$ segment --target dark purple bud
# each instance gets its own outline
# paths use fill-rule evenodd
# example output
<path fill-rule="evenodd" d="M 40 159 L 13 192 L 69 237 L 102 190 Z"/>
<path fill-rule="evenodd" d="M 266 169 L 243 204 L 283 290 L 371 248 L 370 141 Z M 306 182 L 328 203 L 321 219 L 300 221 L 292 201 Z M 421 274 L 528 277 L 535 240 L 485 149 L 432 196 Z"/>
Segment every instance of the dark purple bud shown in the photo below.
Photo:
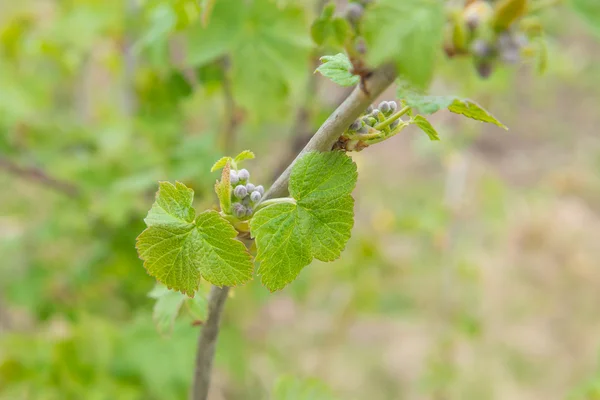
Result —
<path fill-rule="evenodd" d="M 360 20 L 362 17 L 364 13 L 364 9 L 362 5 L 357 3 L 350 3 L 347 8 L 346 11 L 346 19 L 353 24 L 357 24 Z"/>

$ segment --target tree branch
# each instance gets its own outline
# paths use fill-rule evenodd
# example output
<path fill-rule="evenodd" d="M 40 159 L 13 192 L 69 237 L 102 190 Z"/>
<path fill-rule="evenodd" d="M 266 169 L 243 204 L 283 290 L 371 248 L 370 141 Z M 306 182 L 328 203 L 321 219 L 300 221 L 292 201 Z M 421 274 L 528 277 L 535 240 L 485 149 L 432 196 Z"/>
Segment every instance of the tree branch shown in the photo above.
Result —
<path fill-rule="evenodd" d="M 195 363 L 195 370 L 193 384 L 190 400 L 206 400 L 208 396 L 212 367 L 217 339 L 220 327 L 220 322 L 226 299 L 228 298 L 229 287 L 225 286 L 221 288 L 212 285 L 208 303 L 208 319 L 202 328 L 202 332 L 199 337 Z"/>
<path fill-rule="evenodd" d="M 339 137 L 356 118 L 371 104 L 373 100 L 393 82 L 396 76 L 395 68 L 391 65 L 386 65 L 374 71 L 366 81 L 369 95 L 365 93 L 361 88 L 357 87 L 323 124 L 295 159 L 279 177 L 265 196 L 263 200 L 286 196 L 289 178 L 293 164 L 305 153 L 311 151 L 330 151 Z M 228 295 L 229 287 L 218 288 L 213 286 L 209 295 L 208 308 L 208 318 L 202 329 L 198 342 L 193 387 L 190 400 L 207 400 L 213 361 L 221 317 L 226 299 Z"/>
<path fill-rule="evenodd" d="M 292 167 L 297 160 L 307 152 L 314 151 L 329 151 L 340 136 L 348 127 L 371 103 L 371 102 L 393 82 L 396 76 L 395 68 L 391 65 L 384 65 L 373 72 L 366 80 L 366 84 L 369 94 L 366 94 L 360 87 L 356 87 L 349 96 L 334 112 L 323 124 L 304 148 L 295 159 L 279 177 L 264 196 L 264 200 L 271 198 L 286 196 L 288 193 L 288 183 Z"/>
<path fill-rule="evenodd" d="M 80 193 L 79 189 L 72 183 L 60 180 L 48 175 L 44 170 L 34 167 L 23 167 L 5 158 L 0 158 L 0 170 L 2 169 L 12 174 L 28 180 L 36 182 L 55 190 L 68 196 L 75 197 L 79 195 Z"/>

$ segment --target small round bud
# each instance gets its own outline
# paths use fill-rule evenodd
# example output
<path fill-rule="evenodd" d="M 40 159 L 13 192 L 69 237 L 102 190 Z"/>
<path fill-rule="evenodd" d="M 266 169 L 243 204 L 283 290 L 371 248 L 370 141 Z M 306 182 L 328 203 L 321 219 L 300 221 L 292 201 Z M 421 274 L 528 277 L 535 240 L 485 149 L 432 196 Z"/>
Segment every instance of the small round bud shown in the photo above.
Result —
<path fill-rule="evenodd" d="M 238 171 L 238 174 L 239 180 L 243 181 L 247 181 L 249 179 L 250 175 L 247 169 L 242 169 Z"/>
<path fill-rule="evenodd" d="M 232 185 L 236 185 L 239 181 L 239 177 L 236 170 L 231 170 L 230 173 L 230 184 Z"/>
<path fill-rule="evenodd" d="M 234 192 L 234 196 L 237 198 L 242 199 L 247 196 L 247 188 L 243 185 L 239 185 L 235 187 Z"/>
<path fill-rule="evenodd" d="M 264 195 L 264 187 L 262 185 L 258 185 L 257 187 L 256 185 L 255 191 L 256 191 L 262 195 L 260 196 Z"/>
<path fill-rule="evenodd" d="M 471 45 L 470 49 L 472 54 L 477 57 L 482 58 L 490 57 L 493 53 L 493 49 L 492 46 L 482 39 L 476 39 Z"/>
<path fill-rule="evenodd" d="M 368 117 L 363 118 L 363 122 L 367 125 L 373 127 L 377 122 L 377 120 L 371 116 L 366 116 Z"/>
<path fill-rule="evenodd" d="M 232 206 L 233 216 L 234 214 L 237 218 L 241 218 L 245 216 L 246 214 L 246 208 L 240 203 L 233 203 Z"/>
<path fill-rule="evenodd" d="M 356 120 L 349 126 L 349 130 L 352 131 L 357 131 L 362 125 L 362 124 L 360 120 Z"/>
<path fill-rule="evenodd" d="M 250 197 L 251 201 L 255 203 L 261 200 L 262 196 L 258 191 L 253 191 L 250 195 Z"/>
<path fill-rule="evenodd" d="M 369 105 L 365 112 L 365 114 L 371 114 L 373 112 L 374 108 L 372 105 Z"/>
<path fill-rule="evenodd" d="M 388 103 L 390 107 L 390 113 L 393 113 L 397 111 L 397 107 L 398 107 L 397 103 L 394 101 L 389 101 Z"/>
<path fill-rule="evenodd" d="M 366 126 L 362 126 L 359 130 L 355 131 L 360 134 L 364 134 L 368 133 L 368 128 Z"/>
<path fill-rule="evenodd" d="M 390 105 L 386 101 L 382 101 L 379 105 L 378 107 L 381 112 L 385 114 L 387 114 L 389 113 L 391 109 Z"/>
<path fill-rule="evenodd" d="M 373 110 L 371 114 L 373 117 L 377 118 L 378 115 L 380 111 L 380 110 L 376 108 L 374 109 Z"/>
<path fill-rule="evenodd" d="M 246 186 L 247 192 L 250 193 L 254 191 L 255 189 L 255 185 L 251 183 L 247 183 Z"/>
<path fill-rule="evenodd" d="M 252 216 L 253 212 L 253 208 L 249 207 L 246 207 L 245 212 L 246 210 L 246 216 L 248 217 Z"/>
<path fill-rule="evenodd" d="M 481 62 L 475 65 L 479 76 L 485 79 L 487 78 L 491 75 L 493 68 L 492 64 L 489 62 Z"/>
<path fill-rule="evenodd" d="M 400 120 L 394 120 L 396 121 L 392 122 L 389 126 L 392 131 L 394 129 L 399 125 L 400 121 Z"/>
<path fill-rule="evenodd" d="M 364 9 L 362 5 L 357 3 L 350 3 L 347 8 L 346 11 L 346 17 L 348 21 L 354 24 L 358 23 L 364 13 Z"/>
<path fill-rule="evenodd" d="M 367 50 L 367 48 L 365 40 L 362 38 L 358 38 L 355 44 L 355 48 L 358 53 L 362 55 L 366 54 Z"/>

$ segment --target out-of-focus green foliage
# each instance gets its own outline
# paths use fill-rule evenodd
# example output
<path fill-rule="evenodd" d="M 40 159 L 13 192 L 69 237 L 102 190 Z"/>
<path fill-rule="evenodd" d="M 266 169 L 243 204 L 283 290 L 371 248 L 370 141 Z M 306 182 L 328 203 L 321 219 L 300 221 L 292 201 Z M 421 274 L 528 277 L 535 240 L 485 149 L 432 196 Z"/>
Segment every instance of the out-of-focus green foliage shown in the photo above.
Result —
<path fill-rule="evenodd" d="M 596 399 L 599 378 L 597 372 L 597 213 L 600 196 L 598 149 L 595 133 L 600 76 L 597 47 L 566 8 L 538 12 L 547 34 L 547 77 L 532 77 L 528 69 L 502 67 L 485 83 L 472 73 L 470 60 L 446 60 L 439 47 L 442 25 L 414 24 L 423 13 L 439 14 L 436 2 L 421 3 L 400 16 L 400 2 L 380 1 L 367 7 L 361 28 L 376 61 L 385 57 L 389 47 L 402 71 L 418 83 L 428 81 L 434 68 L 439 74 L 430 93 L 467 95 L 494 112 L 512 131 L 483 132 L 440 111 L 433 121 L 444 141 L 432 143 L 423 135 L 399 135 L 389 142 L 354 156 L 361 175 L 355 195 L 356 226 L 342 258 L 333 264 L 316 264 L 283 291 L 273 296 L 256 280 L 234 290 L 228 302 L 217 351 L 214 387 L 216 399 L 313 398 L 483 398 L 538 399 L 570 393 L 578 399 Z M 205 316 L 206 286 L 189 301 L 155 285 L 133 249 L 159 180 L 180 181 L 195 191 L 195 209 L 207 209 L 218 203 L 212 192 L 217 175 L 209 170 L 217 158 L 251 147 L 258 155 L 256 174 L 266 182 L 287 151 L 297 110 L 304 109 L 311 116 L 305 129 L 313 133 L 345 94 L 314 74 L 314 57 L 341 52 L 345 23 L 315 29 L 316 1 L 213 1 L 21 0 L 0 2 L 0 199 L 0 399 L 185 399 L 188 394 L 197 335 Z M 593 29 L 598 26 L 594 0 L 566 2 L 576 8 Z M 315 377 L 327 384 L 294 378 L 278 379 L 283 374 Z M 234 140 L 225 140 L 231 121 L 236 122 Z M 344 21 L 342 5 L 331 18 Z M 409 51 L 395 49 L 402 37 Z"/>

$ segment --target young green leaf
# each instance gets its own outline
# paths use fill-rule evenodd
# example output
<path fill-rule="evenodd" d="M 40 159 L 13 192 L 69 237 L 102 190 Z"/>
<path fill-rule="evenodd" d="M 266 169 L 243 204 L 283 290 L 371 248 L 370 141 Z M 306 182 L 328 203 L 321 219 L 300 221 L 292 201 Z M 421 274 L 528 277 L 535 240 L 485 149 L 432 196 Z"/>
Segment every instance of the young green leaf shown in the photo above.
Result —
<path fill-rule="evenodd" d="M 262 276 L 262 283 L 271 291 L 279 290 L 295 279 L 301 270 L 315 258 L 324 261 L 331 261 L 339 257 L 350 235 L 353 224 L 353 210 L 354 200 L 350 195 L 356 183 L 357 176 L 356 165 L 345 153 L 339 152 L 318 153 L 313 152 L 305 154 L 294 166 L 290 177 L 289 190 L 296 203 L 278 203 L 259 210 L 250 221 L 251 235 L 256 238 L 257 254 L 256 259 L 260 264 L 257 272 Z"/>
<path fill-rule="evenodd" d="M 330 3 L 325 6 L 320 17 L 315 20 L 311 26 L 311 36 L 313 40 L 317 45 L 321 46 L 327 43 L 332 45 L 335 47 L 343 47 L 346 40 L 351 35 L 351 28 L 349 24 L 345 19 L 338 17 L 333 17 L 335 9 L 335 3 Z"/>
<path fill-rule="evenodd" d="M 460 99 L 456 98 L 448 108 L 449 111 L 458 114 L 460 114 L 466 117 L 483 122 L 490 123 L 494 124 L 506 130 L 509 129 L 499 121 L 490 113 L 482 107 L 476 103 L 470 100 L 466 99 Z"/>
<path fill-rule="evenodd" d="M 435 64 L 435 60 L 442 47 L 443 33 L 445 18 L 443 0 L 381 0 L 366 9 L 363 26 L 364 35 L 367 42 L 369 61 L 372 65 L 378 65 L 387 61 L 395 61 L 399 74 L 410 81 L 414 85 L 420 87 L 426 87 L 432 76 Z"/>
<path fill-rule="evenodd" d="M 231 161 L 229 159 L 224 167 L 222 172 L 221 181 L 217 181 L 215 185 L 215 191 L 219 200 L 221 209 L 224 213 L 231 214 L 231 200 L 232 188 L 230 182 Z"/>
<path fill-rule="evenodd" d="M 439 141 L 440 139 L 438 134 L 434 127 L 430 123 L 427 119 L 420 115 L 418 115 L 413 118 L 411 122 L 418 126 L 421 130 L 427 134 L 430 140 L 435 141 Z"/>
<path fill-rule="evenodd" d="M 215 211 L 205 211 L 194 218 L 194 211 L 192 207 L 193 191 L 179 182 L 175 185 L 168 182 L 161 182 L 156 200 L 145 221 L 148 227 L 137 238 L 136 247 L 148 273 L 169 288 L 176 290 L 193 297 L 202 277 L 212 284 L 219 286 L 232 286 L 247 282 L 252 276 L 252 264 L 250 256 L 241 242 L 235 239 L 237 232 L 230 224 Z"/>
<path fill-rule="evenodd" d="M 480 121 L 494 124 L 504 129 L 509 129 L 499 121 L 490 113 L 472 100 L 464 99 L 454 96 L 433 96 L 424 94 L 404 82 L 399 84 L 398 89 L 397 96 L 404 101 L 405 104 L 423 114 L 432 114 L 442 109 L 446 108 L 451 112 L 462 115 L 466 117 Z"/>
<path fill-rule="evenodd" d="M 255 156 L 253 152 L 249 150 L 244 150 L 236 156 L 234 160 L 236 163 L 245 160 L 250 160 L 255 158 Z"/>
<path fill-rule="evenodd" d="M 211 168 L 211 172 L 214 172 L 220 169 L 224 168 L 227 163 L 232 161 L 234 160 L 230 157 L 221 157 Z"/>
<path fill-rule="evenodd" d="M 359 76 L 354 75 L 351 71 L 353 67 L 352 64 L 345 54 L 340 53 L 332 56 L 324 56 L 320 58 L 322 63 L 316 70 L 326 77 L 333 81 L 333 82 L 342 86 L 352 86 L 357 84 L 360 80 Z"/>
<path fill-rule="evenodd" d="M 498 31 L 506 31 L 516 20 L 524 15 L 527 9 L 528 0 L 500 0 L 495 3 L 493 22 L 494 28 Z"/>
<path fill-rule="evenodd" d="M 148 294 L 148 296 L 156 300 L 153 309 L 153 319 L 157 329 L 160 334 L 167 335 L 172 331 L 173 325 L 182 305 L 187 297 L 181 293 L 170 290 L 164 285 L 157 283 L 153 289 Z"/>

